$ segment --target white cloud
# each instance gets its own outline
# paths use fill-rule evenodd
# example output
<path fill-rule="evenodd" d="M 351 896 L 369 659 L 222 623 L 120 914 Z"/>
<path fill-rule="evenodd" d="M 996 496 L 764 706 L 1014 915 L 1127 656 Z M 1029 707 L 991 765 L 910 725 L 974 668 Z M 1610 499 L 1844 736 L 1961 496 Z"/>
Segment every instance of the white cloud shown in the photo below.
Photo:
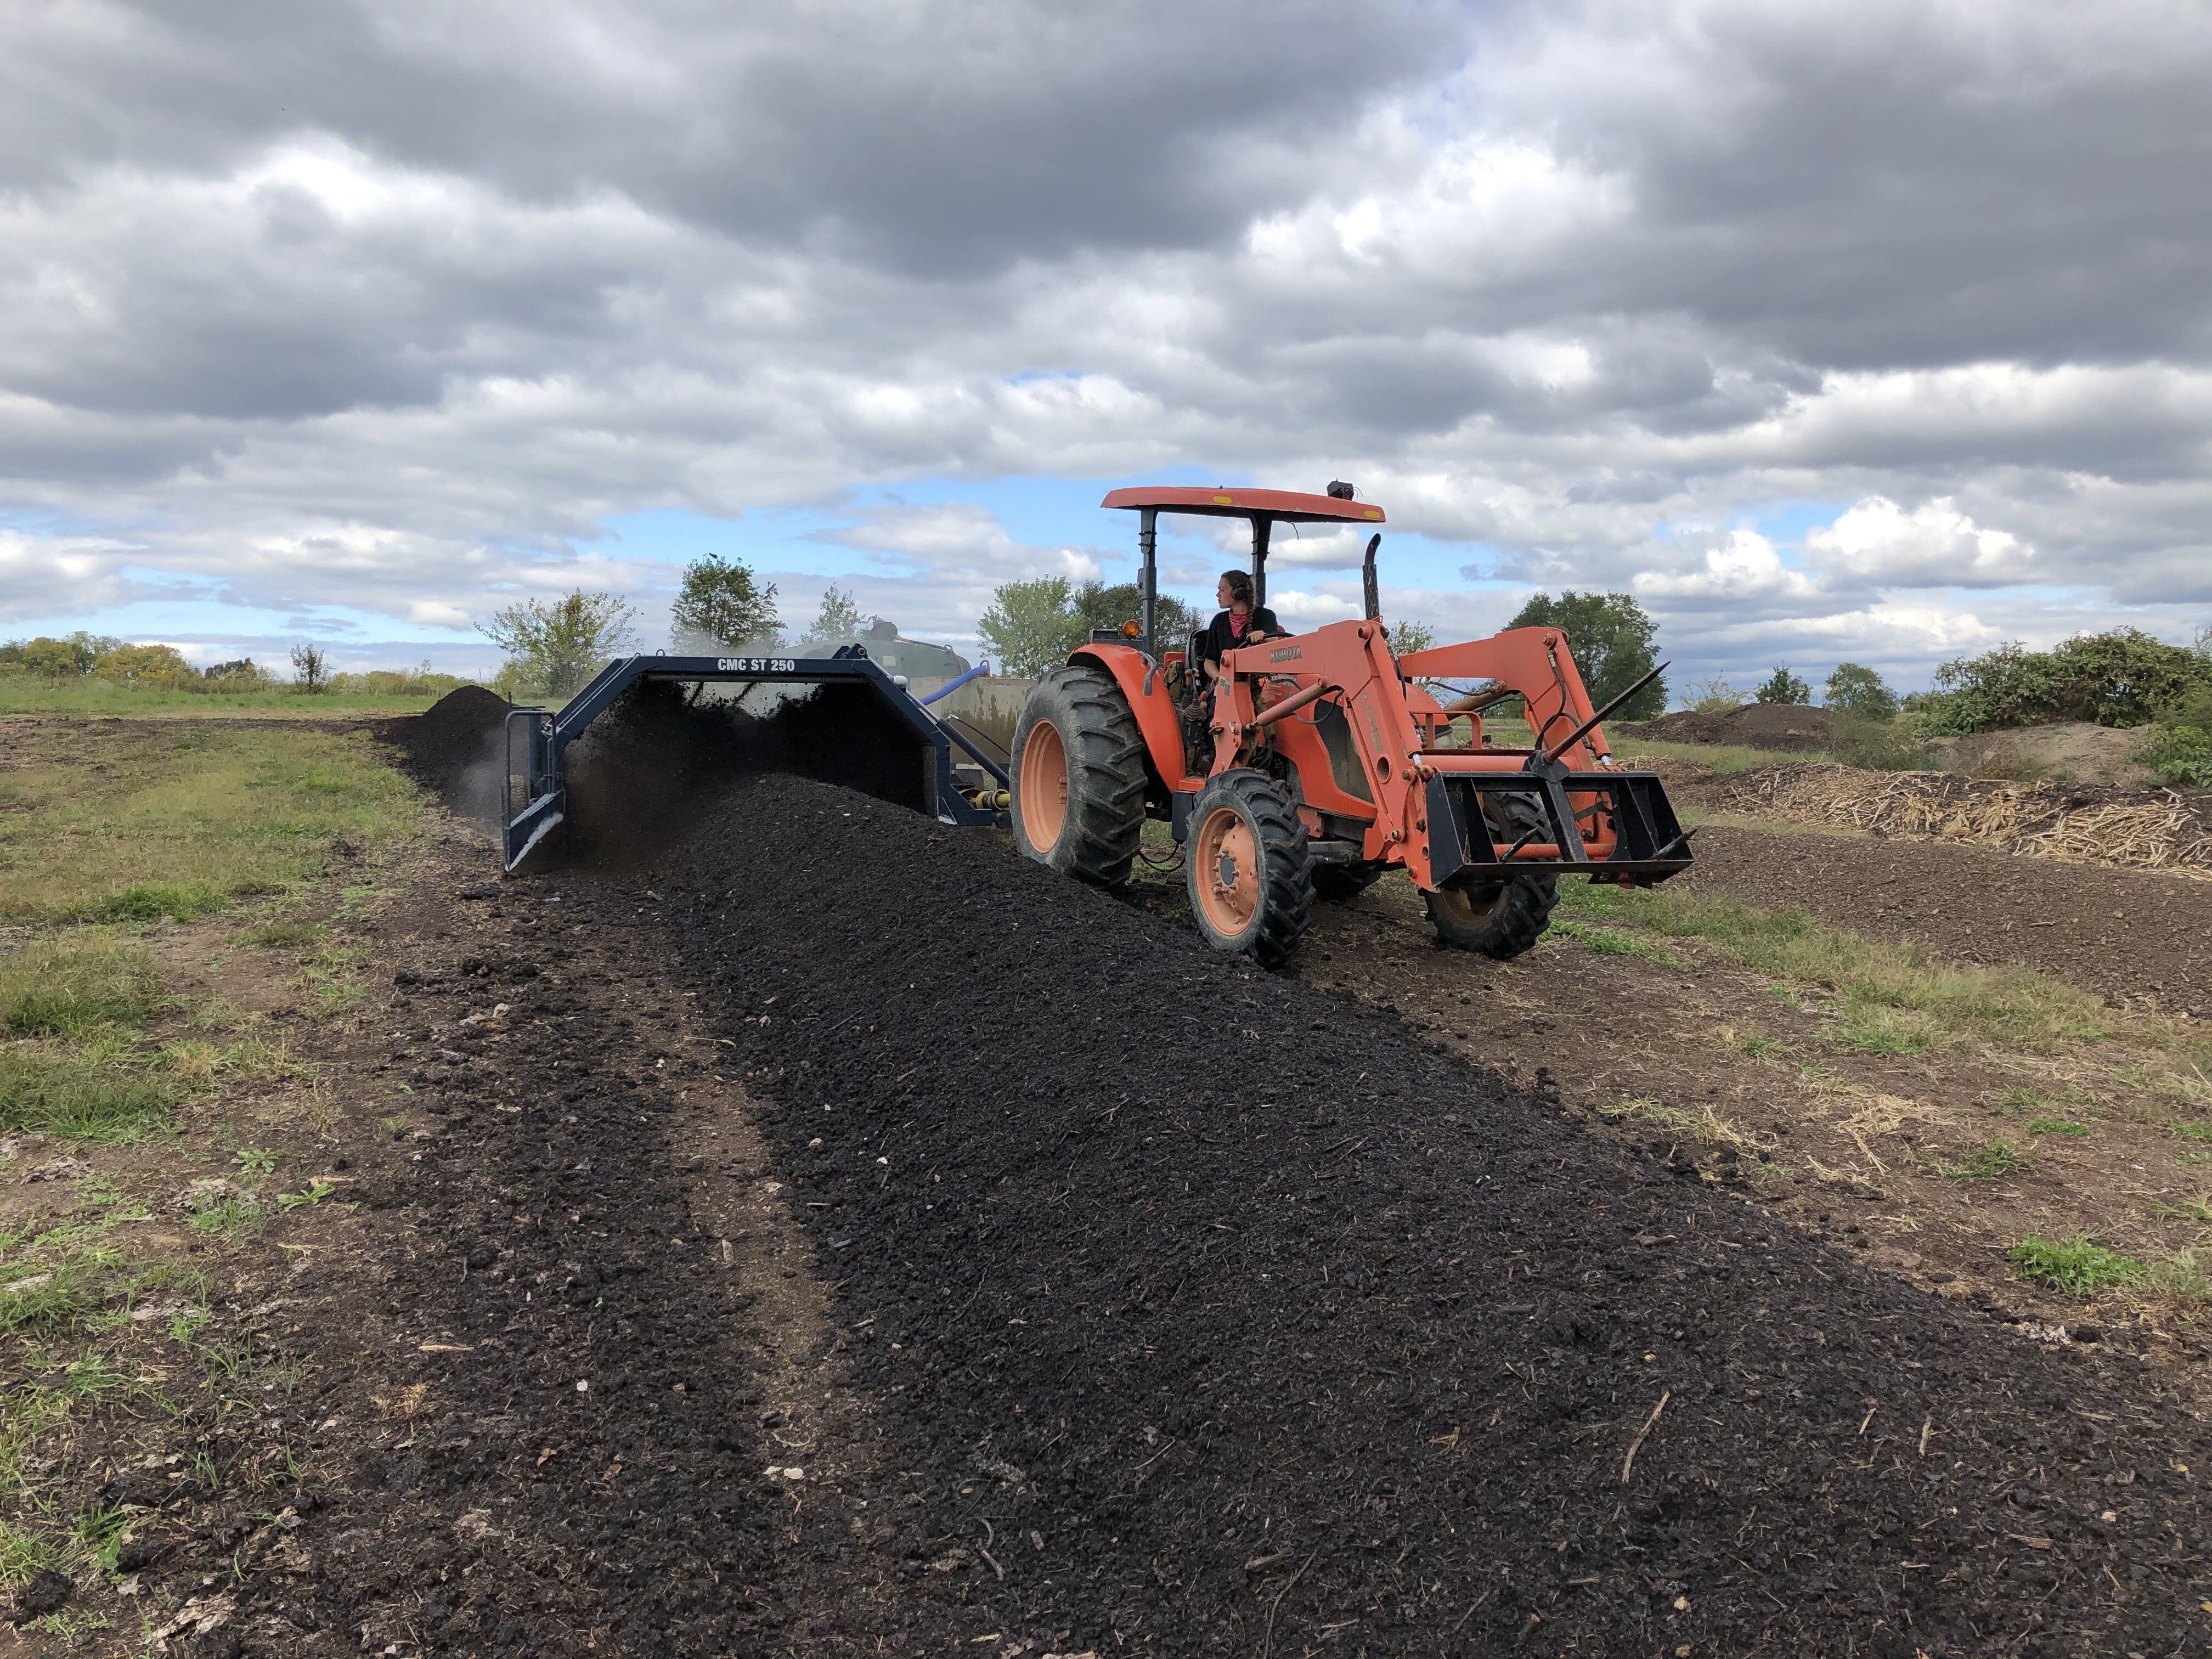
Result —
<path fill-rule="evenodd" d="M 1978 526 L 1948 497 L 1936 498 L 1907 513 L 1889 499 L 1877 495 L 1856 503 L 1826 527 L 1812 530 L 1804 539 L 1808 562 L 1840 576 L 1908 586 L 1935 585 L 1968 586 L 2015 584 L 2037 580 L 2035 553 L 2007 531 Z"/>

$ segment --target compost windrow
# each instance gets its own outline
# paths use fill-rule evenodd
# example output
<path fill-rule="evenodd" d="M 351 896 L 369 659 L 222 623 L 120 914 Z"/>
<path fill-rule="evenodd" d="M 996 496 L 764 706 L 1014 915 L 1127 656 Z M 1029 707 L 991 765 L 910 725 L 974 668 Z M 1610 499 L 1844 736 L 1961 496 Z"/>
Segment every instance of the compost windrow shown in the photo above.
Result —
<path fill-rule="evenodd" d="M 2205 1431 L 2122 1358 L 2034 1347 L 1982 1309 L 1942 1302 L 1871 1271 L 1677 1167 L 1661 1142 L 1639 1152 L 1298 982 L 1210 954 L 1182 929 L 1018 860 L 1002 843 L 811 782 L 773 777 L 733 790 L 651 884 L 702 1007 L 718 1009 L 835 1300 L 844 1366 L 893 1447 L 865 1501 L 904 1581 L 863 1552 L 785 1583 L 825 1641 L 932 1649 L 950 1638 L 1153 1653 L 1432 1652 L 2027 1655 L 2197 1651 L 2212 1634 L 2198 1480 L 2212 1465 Z"/>

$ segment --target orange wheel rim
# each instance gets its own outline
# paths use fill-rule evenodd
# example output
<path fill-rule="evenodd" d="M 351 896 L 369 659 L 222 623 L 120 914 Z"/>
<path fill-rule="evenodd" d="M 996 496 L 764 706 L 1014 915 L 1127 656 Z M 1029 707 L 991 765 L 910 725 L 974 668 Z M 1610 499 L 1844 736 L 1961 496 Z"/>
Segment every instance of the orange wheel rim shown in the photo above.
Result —
<path fill-rule="evenodd" d="M 1197 899 L 1208 926 L 1223 936 L 1240 935 L 1249 925 L 1260 907 L 1261 881 L 1256 838 L 1243 816 L 1225 806 L 1209 814 L 1200 827 L 1193 853 L 1197 860 Z"/>
<path fill-rule="evenodd" d="M 1066 821 L 1068 794 L 1068 769 L 1064 744 L 1054 726 L 1042 720 L 1032 727 L 1023 753 L 1020 777 L 1024 826 L 1031 844 L 1042 850 L 1057 844 Z"/>

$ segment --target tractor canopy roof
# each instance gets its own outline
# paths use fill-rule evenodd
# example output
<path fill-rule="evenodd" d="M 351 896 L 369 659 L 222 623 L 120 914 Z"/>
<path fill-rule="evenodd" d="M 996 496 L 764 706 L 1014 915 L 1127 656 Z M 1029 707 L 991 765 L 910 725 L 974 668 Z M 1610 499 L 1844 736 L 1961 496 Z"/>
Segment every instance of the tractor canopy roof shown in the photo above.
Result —
<path fill-rule="evenodd" d="M 1280 490 L 1239 488 L 1137 486 L 1110 490 L 1101 503 L 1103 508 L 1141 509 L 1290 522 L 1343 521 L 1380 524 L 1386 518 L 1381 507 L 1347 498 Z"/>

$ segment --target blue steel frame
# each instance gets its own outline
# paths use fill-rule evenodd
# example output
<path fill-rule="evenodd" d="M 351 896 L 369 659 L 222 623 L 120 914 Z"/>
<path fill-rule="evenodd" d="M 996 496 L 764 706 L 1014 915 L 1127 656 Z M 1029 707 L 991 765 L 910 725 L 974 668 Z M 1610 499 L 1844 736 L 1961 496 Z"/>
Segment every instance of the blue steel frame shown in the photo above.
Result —
<path fill-rule="evenodd" d="M 565 751 L 589 725 L 634 684 L 644 680 L 815 684 L 858 680 L 866 683 L 913 731 L 924 752 L 923 799 L 934 800 L 940 822 L 967 827 L 1007 827 L 1007 813 L 970 805 L 954 782 L 952 750 L 955 744 L 1004 787 L 1009 787 L 1006 772 L 956 730 L 942 724 L 857 647 L 846 647 L 830 658 L 727 656 L 635 656 L 615 659 L 559 711 L 515 708 L 507 717 L 502 813 L 504 867 L 514 873 L 534 854 L 559 851 L 552 839 L 567 820 Z M 525 802 L 518 808 L 514 797 L 517 779 L 524 781 Z M 519 734 L 525 747 L 518 769 L 515 744 Z"/>

